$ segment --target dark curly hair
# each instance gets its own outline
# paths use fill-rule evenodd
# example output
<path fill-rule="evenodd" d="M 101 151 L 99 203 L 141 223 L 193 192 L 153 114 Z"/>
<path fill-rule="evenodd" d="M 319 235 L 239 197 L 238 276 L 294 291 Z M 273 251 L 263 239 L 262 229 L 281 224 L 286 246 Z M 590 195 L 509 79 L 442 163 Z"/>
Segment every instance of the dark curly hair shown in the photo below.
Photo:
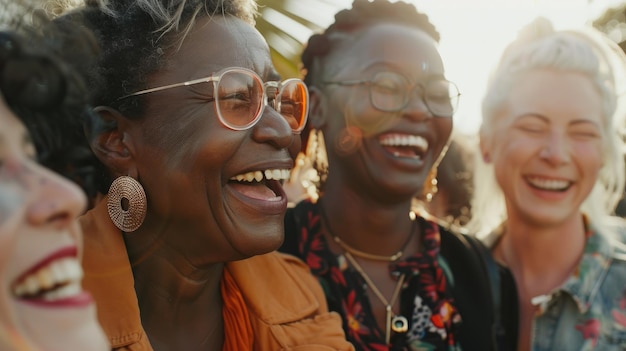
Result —
<path fill-rule="evenodd" d="M 106 3 L 95 0 L 86 0 L 85 6 L 72 10 L 54 20 L 59 23 L 78 23 L 94 33 L 101 51 L 98 61 L 89 70 L 88 83 L 94 94 L 94 104 L 113 107 L 130 119 L 141 118 L 143 110 L 143 96 L 118 99 L 127 94 L 146 88 L 147 78 L 152 74 L 159 71 L 167 61 L 167 55 L 177 50 L 187 34 L 198 18 L 209 16 L 234 16 L 254 26 L 257 7 L 255 0 L 110 0 Z M 104 165 L 99 162 L 95 165 L 99 168 L 98 189 L 101 193 L 106 193 L 111 182 L 110 176 Z M 112 126 L 104 125 L 97 119 L 87 120 L 86 129 L 88 134 Z"/>
<path fill-rule="evenodd" d="M 335 21 L 322 33 L 311 36 L 301 56 L 304 80 L 309 85 L 315 85 L 316 69 L 316 60 L 325 57 L 334 49 L 340 46 L 346 36 L 335 35 L 339 33 L 353 33 L 367 27 L 382 23 L 392 23 L 405 25 L 421 29 L 438 42 L 440 38 L 438 31 L 425 14 L 418 12 L 414 5 L 400 1 L 392 3 L 387 0 L 354 0 L 351 9 L 342 10 L 335 15 Z"/>
<path fill-rule="evenodd" d="M 23 22 L 19 14 L 27 14 L 28 5 L 18 9 L 13 7 L 15 17 L 9 22 L 4 22 L 6 30 L 0 32 L 0 91 L 8 106 L 24 124 L 29 132 L 37 150 L 39 162 L 43 165 L 79 184 L 90 197 L 95 195 L 94 164 L 95 157 L 88 146 L 83 143 L 85 139 L 81 122 L 92 113 L 89 90 L 84 81 L 86 71 L 98 52 L 94 39 L 88 32 L 77 26 L 51 24 L 43 12 L 34 12 L 36 24 Z"/>

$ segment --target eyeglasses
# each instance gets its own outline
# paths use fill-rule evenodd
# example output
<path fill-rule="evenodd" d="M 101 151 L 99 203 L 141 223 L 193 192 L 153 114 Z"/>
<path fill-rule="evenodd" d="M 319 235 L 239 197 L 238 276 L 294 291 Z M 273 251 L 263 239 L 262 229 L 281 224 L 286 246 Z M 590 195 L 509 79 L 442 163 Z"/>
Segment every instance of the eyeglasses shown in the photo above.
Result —
<path fill-rule="evenodd" d="M 370 101 L 373 107 L 381 111 L 388 112 L 398 112 L 405 108 L 408 104 L 417 86 L 421 88 L 421 96 L 430 113 L 434 116 L 439 117 L 452 117 L 458 106 L 458 101 L 461 94 L 455 84 L 445 79 L 439 79 L 429 80 L 424 83 L 411 84 L 407 78 L 399 74 L 392 72 L 378 72 L 369 80 L 329 81 L 322 82 L 325 84 L 334 84 L 343 86 L 360 85 L 366 85 L 369 89 L 369 93 Z"/>
<path fill-rule="evenodd" d="M 215 109 L 221 123 L 228 128 L 235 130 L 245 130 L 250 128 L 259 121 L 266 105 L 269 105 L 282 115 L 289 125 L 294 133 L 299 134 L 304 127 L 308 114 L 308 103 L 309 97 L 307 88 L 303 81 L 294 78 L 285 80 L 281 82 L 273 81 L 264 83 L 259 75 L 248 69 L 235 67 L 224 69 L 211 76 L 184 82 L 139 91 L 119 98 L 119 100 L 131 97 L 183 86 L 212 83 L 213 92 L 208 101 L 215 102 Z"/>

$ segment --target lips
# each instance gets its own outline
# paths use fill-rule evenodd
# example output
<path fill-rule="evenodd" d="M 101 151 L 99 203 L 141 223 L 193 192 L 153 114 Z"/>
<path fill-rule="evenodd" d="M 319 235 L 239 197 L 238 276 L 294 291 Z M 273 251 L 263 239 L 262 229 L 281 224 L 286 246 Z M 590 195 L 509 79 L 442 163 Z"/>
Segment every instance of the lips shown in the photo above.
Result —
<path fill-rule="evenodd" d="M 91 303 L 91 297 L 81 289 L 81 280 L 83 276 L 83 271 L 77 257 L 77 251 L 75 247 L 69 247 L 57 251 L 32 267 L 20 276 L 15 282 L 12 287 L 13 295 L 18 299 L 24 301 L 38 304 L 63 306 L 70 305 L 74 306 L 87 304 Z"/>
<path fill-rule="evenodd" d="M 429 144 L 427 140 L 423 137 L 418 135 L 397 133 L 387 133 L 382 135 L 378 138 L 380 145 L 389 153 L 398 158 L 408 158 L 420 160 L 422 159 L 428 150 Z"/>

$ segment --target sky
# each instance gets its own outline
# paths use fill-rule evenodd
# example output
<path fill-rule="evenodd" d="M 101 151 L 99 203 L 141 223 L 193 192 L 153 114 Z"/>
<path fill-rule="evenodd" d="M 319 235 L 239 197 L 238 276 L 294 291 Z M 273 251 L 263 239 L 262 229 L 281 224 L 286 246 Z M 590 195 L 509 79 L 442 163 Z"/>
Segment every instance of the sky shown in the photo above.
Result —
<path fill-rule="evenodd" d="M 441 34 L 440 49 L 446 68 L 447 78 L 455 82 L 462 94 L 459 104 L 459 109 L 454 118 L 455 129 L 460 133 L 473 134 L 478 130 L 481 118 L 480 103 L 489 74 L 507 43 L 514 39 L 518 30 L 537 16 L 543 16 L 551 19 L 556 29 L 561 29 L 589 25 L 607 9 L 625 3 L 626 0 L 402 0 L 415 4 L 419 11 L 427 14 Z M 311 19 L 323 27 L 330 25 L 338 9 L 351 7 L 353 0 L 319 0 L 313 3 L 303 0 L 294 0 L 288 3 L 291 12 L 303 17 Z M 269 9 L 261 13 L 300 42 L 305 42 L 312 33 L 311 29 L 302 26 Z M 289 48 L 288 42 L 284 44 L 285 50 Z M 278 46 L 280 42 L 273 41 L 273 45 Z"/>
<path fill-rule="evenodd" d="M 459 105 L 459 110 L 454 118 L 454 126 L 457 131 L 468 134 L 473 134 L 478 130 L 480 123 L 480 104 L 488 76 L 507 43 L 514 39 L 518 30 L 537 16 L 544 16 L 551 19 L 556 29 L 569 28 L 584 25 L 590 25 L 591 21 L 600 16 L 607 8 L 616 6 L 626 1 L 599 0 L 420 0 L 411 0 L 419 10 L 427 14 L 441 33 L 440 51 L 445 63 L 448 79 L 456 82 L 462 94 Z"/>

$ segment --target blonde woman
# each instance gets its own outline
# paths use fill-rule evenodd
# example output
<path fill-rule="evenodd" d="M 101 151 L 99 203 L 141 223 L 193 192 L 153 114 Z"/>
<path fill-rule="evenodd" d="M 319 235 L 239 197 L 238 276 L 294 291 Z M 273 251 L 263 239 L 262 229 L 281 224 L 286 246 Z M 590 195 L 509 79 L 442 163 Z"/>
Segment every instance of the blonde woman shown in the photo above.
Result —
<path fill-rule="evenodd" d="M 625 59 L 621 51 L 600 34 L 590 30 L 555 31 L 546 19 L 538 19 L 522 30 L 518 39 L 506 49 L 490 80 L 483 102 L 483 121 L 480 131 L 480 153 L 482 160 L 477 168 L 473 221 L 488 235 L 495 258 L 512 270 L 517 285 L 520 309 L 518 350 L 623 350 L 626 346 L 626 248 L 621 241 L 626 228 L 622 222 L 609 216 L 623 191 L 624 168 L 620 130 L 623 126 L 621 105 Z"/>

